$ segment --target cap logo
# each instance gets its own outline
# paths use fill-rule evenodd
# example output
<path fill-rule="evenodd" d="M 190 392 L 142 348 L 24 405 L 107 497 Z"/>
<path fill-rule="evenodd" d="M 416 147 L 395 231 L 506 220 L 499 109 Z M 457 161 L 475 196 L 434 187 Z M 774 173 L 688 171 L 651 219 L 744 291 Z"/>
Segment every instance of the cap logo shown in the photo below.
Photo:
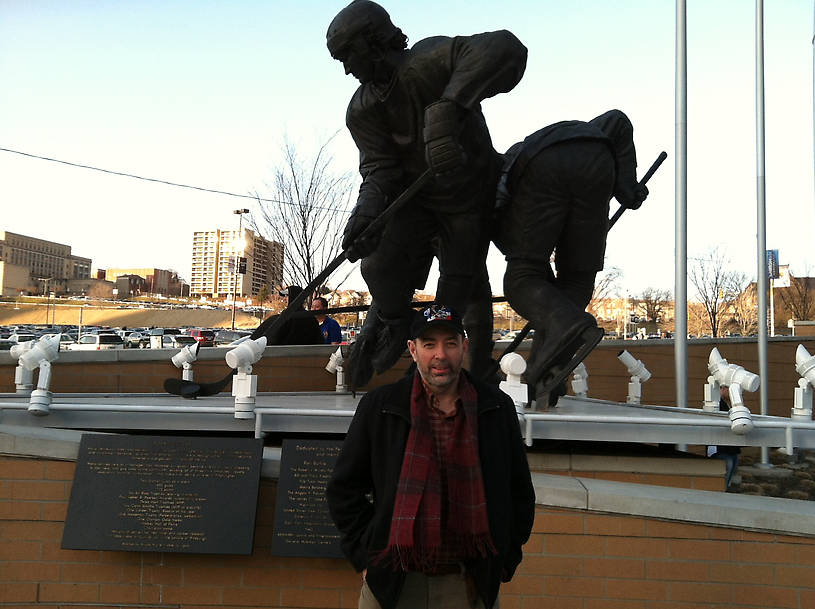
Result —
<path fill-rule="evenodd" d="M 440 320 L 449 321 L 453 321 L 453 314 L 448 308 L 438 305 L 433 305 L 425 310 L 423 313 L 426 319 L 426 323 Z"/>

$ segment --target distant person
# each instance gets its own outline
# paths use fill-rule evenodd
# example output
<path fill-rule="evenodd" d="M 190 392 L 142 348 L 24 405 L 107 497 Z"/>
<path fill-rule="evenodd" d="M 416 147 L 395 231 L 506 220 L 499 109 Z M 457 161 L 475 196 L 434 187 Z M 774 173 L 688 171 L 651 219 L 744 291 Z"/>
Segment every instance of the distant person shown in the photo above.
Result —
<path fill-rule="evenodd" d="M 733 477 L 738 467 L 738 457 L 741 451 L 738 446 L 717 446 L 713 445 L 707 447 L 707 456 L 725 461 L 726 467 L 726 479 L 725 481 L 726 489 L 729 488 Z M 729 387 L 723 386 L 721 390 L 719 406 L 719 411 L 727 412 L 731 409 L 728 403 L 729 397 Z"/>
<path fill-rule="evenodd" d="M 299 345 L 324 344 L 323 336 L 317 321 L 312 315 L 301 316 L 296 314 L 286 320 L 269 343 L 275 345 Z M 289 305 L 303 290 L 300 286 L 292 285 L 279 292 L 280 296 L 287 296 Z"/>
<path fill-rule="evenodd" d="M 342 335 L 340 327 L 337 321 L 324 314 L 317 314 L 315 318 L 319 325 L 325 344 L 330 344 L 335 345 L 342 343 Z M 317 297 L 312 301 L 311 308 L 312 311 L 320 311 L 328 308 L 327 300 L 323 297 Z"/>

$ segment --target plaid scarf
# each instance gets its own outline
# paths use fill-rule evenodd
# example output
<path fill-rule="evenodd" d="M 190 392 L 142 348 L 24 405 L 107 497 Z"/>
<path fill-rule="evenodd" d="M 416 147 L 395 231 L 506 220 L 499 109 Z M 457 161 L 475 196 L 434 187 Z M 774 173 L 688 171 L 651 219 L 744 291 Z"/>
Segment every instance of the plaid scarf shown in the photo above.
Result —
<path fill-rule="evenodd" d="M 442 533 L 442 479 L 438 460 L 433 455 L 433 443 L 429 407 L 419 373 L 416 373 L 411 394 L 411 428 L 407 441 L 397 491 L 387 548 L 379 554 L 378 560 L 389 561 L 397 568 L 407 571 L 432 572 L 437 565 L 443 537 L 452 545 L 455 552 L 461 559 L 497 553 L 491 539 L 478 451 L 477 422 L 477 392 L 462 374 L 459 389 L 462 408 L 456 417 L 445 460 L 447 471 L 447 507 L 446 532 Z"/>

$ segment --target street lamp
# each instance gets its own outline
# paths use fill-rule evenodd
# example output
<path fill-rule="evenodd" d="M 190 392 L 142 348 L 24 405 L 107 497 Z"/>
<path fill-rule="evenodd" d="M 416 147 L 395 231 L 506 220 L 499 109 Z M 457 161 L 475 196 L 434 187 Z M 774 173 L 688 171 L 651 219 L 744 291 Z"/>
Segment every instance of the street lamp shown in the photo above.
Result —
<path fill-rule="evenodd" d="M 234 244 L 235 251 L 234 260 L 235 266 L 233 288 L 233 294 L 231 328 L 233 332 L 235 330 L 236 308 L 236 298 L 239 268 L 239 256 L 238 258 L 239 249 L 236 242 Z M 242 209 L 233 210 L 233 214 L 239 215 L 239 222 L 238 239 L 242 239 L 242 218 L 243 214 L 250 213 L 249 209 L 244 208 Z"/>
<path fill-rule="evenodd" d="M 38 276 L 37 280 L 44 282 L 44 287 L 43 294 L 46 298 L 46 318 L 45 322 L 47 326 L 49 322 L 50 295 L 49 297 L 48 284 L 54 277 L 43 278 Z"/>

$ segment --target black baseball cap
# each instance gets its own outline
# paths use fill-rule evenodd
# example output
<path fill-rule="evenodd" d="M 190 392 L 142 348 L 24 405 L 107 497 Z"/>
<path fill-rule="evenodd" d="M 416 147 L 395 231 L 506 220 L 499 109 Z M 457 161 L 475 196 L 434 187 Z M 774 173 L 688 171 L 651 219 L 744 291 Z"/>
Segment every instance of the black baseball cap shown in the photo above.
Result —
<path fill-rule="evenodd" d="M 423 310 L 420 314 L 416 315 L 411 327 L 411 340 L 420 337 L 423 333 L 432 328 L 439 327 L 443 327 L 451 330 L 459 334 L 463 337 L 466 336 L 463 326 L 461 317 L 453 308 L 442 305 L 433 305 Z"/>

